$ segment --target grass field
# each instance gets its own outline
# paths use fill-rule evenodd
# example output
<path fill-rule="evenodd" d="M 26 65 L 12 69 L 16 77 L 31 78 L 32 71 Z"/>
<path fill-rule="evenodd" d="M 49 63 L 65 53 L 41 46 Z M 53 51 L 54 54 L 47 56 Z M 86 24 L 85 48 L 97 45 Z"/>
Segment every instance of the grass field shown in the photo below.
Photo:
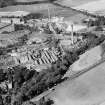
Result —
<path fill-rule="evenodd" d="M 0 28 L 4 27 L 10 24 L 6 23 L 0 23 Z"/>
<path fill-rule="evenodd" d="M 70 6 L 70 7 L 73 6 L 77 6 L 88 3 L 88 2 L 97 1 L 99 0 L 58 0 L 57 3 L 59 3 L 63 5 Z"/>
<path fill-rule="evenodd" d="M 4 11 L 0 12 L 0 17 L 5 16 L 25 16 L 29 14 L 29 12 L 23 11 L 17 11 L 11 12 L 7 11 L 9 12 L 2 12 Z"/>
<path fill-rule="evenodd" d="M 105 0 L 97 0 L 99 1 L 94 1 L 84 4 L 80 5 L 75 7 L 75 9 L 82 10 L 80 9 L 85 10 L 86 10 L 93 13 L 94 12 L 98 11 L 105 10 Z"/>
<path fill-rule="evenodd" d="M 0 11 L 5 11 L 3 12 L 8 11 L 26 11 L 33 12 L 37 12 L 44 9 L 44 10 L 48 8 L 48 5 L 49 5 L 49 6 L 51 9 L 53 5 L 52 4 L 47 4 L 48 3 L 44 4 L 36 4 L 30 5 L 26 5 L 22 6 L 24 5 L 11 6 L 6 7 L 2 8 L 0 8 Z"/>
<path fill-rule="evenodd" d="M 96 63 L 97 62 L 102 59 L 101 54 L 102 56 L 102 50 L 101 46 L 96 46 L 98 47 L 93 48 L 90 50 L 86 52 L 82 55 L 81 55 L 79 60 L 74 63 L 71 67 L 72 71 L 78 72 L 79 71 L 84 70 L 84 69 L 89 67 Z"/>
<path fill-rule="evenodd" d="M 6 46 L 11 45 L 17 42 L 18 42 L 18 38 L 22 37 L 24 34 L 28 34 L 30 32 L 26 30 L 23 31 L 13 32 L 12 32 L 8 34 L 0 34 L 0 43 L 1 45 L 0 46 Z"/>
<path fill-rule="evenodd" d="M 77 78 L 73 80 L 67 81 L 66 82 L 62 84 L 57 87 L 55 92 L 54 92 L 48 97 L 51 97 L 55 102 L 55 104 L 53 105 L 98 105 L 98 104 L 103 102 L 104 100 L 105 102 L 105 62 L 101 64 L 92 69 L 86 73 Z"/>
<path fill-rule="evenodd" d="M 104 10 L 100 10 L 95 12 L 96 14 L 101 15 L 105 15 L 105 8 Z"/>
<path fill-rule="evenodd" d="M 85 18 L 85 16 L 75 11 L 74 11 L 71 9 L 64 8 L 54 5 L 50 3 L 46 3 L 44 4 L 38 4 L 30 5 L 26 5 L 22 6 L 24 5 L 13 6 L 9 6 L 4 8 L 0 8 L 1 13 L 2 12 L 13 11 L 25 11 L 33 13 L 38 13 L 43 14 L 43 15 L 48 17 L 48 7 L 49 5 L 50 15 L 53 16 L 61 16 L 66 17 L 66 20 L 72 20 L 79 21 L 84 18 Z"/>
<path fill-rule="evenodd" d="M 25 11 L 35 13 L 41 13 L 48 14 L 48 8 L 49 6 L 50 13 L 53 14 L 54 14 L 55 11 L 55 14 L 59 14 L 57 15 L 62 14 L 68 14 L 75 13 L 73 10 L 67 9 L 60 7 L 54 5 L 49 3 L 44 3 L 46 4 L 40 4 L 26 5 L 22 6 L 24 5 L 10 6 L 4 8 L 0 8 L 1 13 L 2 12 L 5 12 L 10 11 L 8 12 L 13 11 Z M 68 16 L 70 16 L 69 14 Z"/>

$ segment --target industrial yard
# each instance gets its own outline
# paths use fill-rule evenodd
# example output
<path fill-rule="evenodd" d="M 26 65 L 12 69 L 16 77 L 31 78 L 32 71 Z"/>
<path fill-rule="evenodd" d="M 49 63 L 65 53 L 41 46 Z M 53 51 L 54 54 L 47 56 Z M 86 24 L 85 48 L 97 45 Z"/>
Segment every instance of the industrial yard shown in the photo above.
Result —
<path fill-rule="evenodd" d="M 105 22 L 104 9 L 105 0 L 73 0 L 39 0 L 41 1 L 33 0 L 15 0 L 9 1 L 3 0 L 5 1 L 0 1 L 0 105 L 100 105 L 104 105 L 103 102 L 105 102 L 105 87 L 104 83 L 105 79 L 104 77 L 105 73 L 104 64 L 105 66 Z"/>

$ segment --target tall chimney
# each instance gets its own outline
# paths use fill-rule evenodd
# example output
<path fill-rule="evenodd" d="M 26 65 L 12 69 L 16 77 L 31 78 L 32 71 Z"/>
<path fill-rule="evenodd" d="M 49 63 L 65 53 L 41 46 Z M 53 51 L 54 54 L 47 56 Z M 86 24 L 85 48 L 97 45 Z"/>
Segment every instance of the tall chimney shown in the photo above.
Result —
<path fill-rule="evenodd" d="M 71 24 L 71 35 L 72 45 L 73 43 L 73 24 Z"/>
<path fill-rule="evenodd" d="M 49 22 L 51 17 L 50 14 L 49 4 L 48 6 L 48 14 Z"/>

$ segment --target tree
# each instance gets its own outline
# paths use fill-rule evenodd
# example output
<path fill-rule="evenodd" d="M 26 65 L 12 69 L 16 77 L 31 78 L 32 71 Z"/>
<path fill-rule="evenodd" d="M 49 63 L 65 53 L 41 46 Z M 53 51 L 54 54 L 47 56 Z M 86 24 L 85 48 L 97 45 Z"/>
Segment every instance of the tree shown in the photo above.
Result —
<path fill-rule="evenodd" d="M 6 74 L 6 72 L 5 74 L 3 69 L 0 69 L 0 83 L 7 79 Z"/>
<path fill-rule="evenodd" d="M 0 105 L 5 105 L 3 103 L 3 99 L 1 95 L 0 96 Z"/>

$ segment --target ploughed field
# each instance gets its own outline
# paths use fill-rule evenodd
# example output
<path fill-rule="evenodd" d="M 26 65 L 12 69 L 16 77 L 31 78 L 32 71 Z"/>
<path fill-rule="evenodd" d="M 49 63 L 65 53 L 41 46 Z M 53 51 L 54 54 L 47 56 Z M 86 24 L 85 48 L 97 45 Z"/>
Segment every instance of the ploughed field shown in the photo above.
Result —
<path fill-rule="evenodd" d="M 51 93 L 49 97 L 54 100 L 55 104 L 53 105 L 94 105 L 92 104 L 96 105 L 102 103 L 104 100 L 105 102 L 105 62 L 104 62 L 99 65 L 95 67 L 89 71 L 79 77 L 72 80 L 67 81 L 63 83 L 56 88 L 55 92 Z"/>

